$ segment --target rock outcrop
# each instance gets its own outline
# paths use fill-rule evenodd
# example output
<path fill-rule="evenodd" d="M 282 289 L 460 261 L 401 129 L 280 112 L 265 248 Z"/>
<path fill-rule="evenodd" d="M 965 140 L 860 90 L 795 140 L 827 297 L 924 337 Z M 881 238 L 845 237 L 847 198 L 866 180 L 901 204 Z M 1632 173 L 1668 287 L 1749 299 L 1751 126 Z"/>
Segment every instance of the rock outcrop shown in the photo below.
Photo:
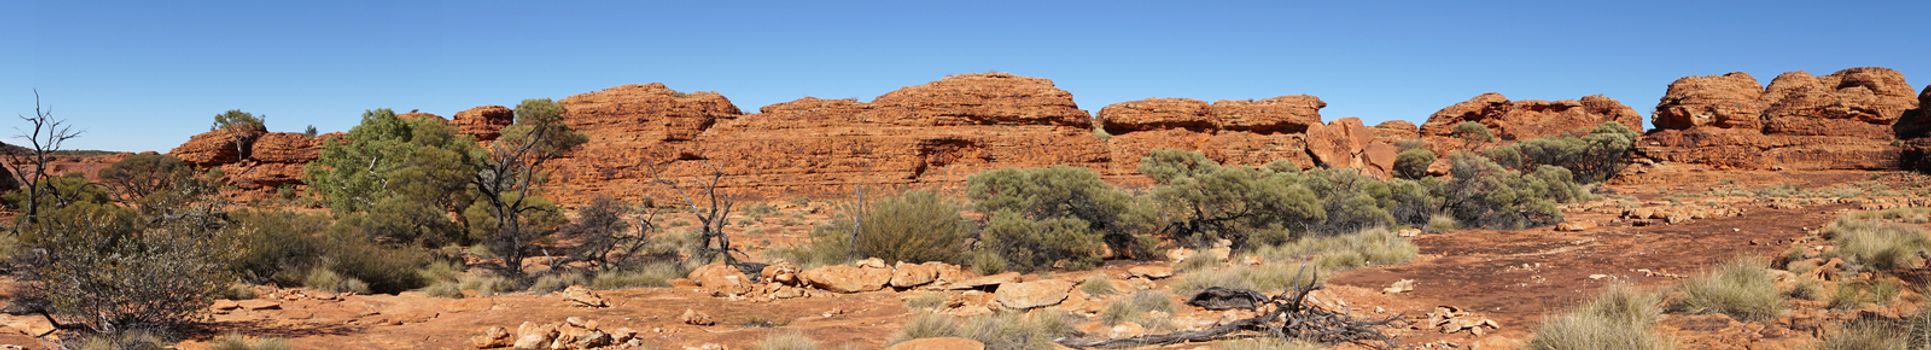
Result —
<path fill-rule="evenodd" d="M 1633 109 L 1611 98 L 1600 96 L 1585 96 L 1578 100 L 1560 100 L 1556 101 L 1528 100 L 1512 101 L 1500 94 L 1491 92 L 1482 94 L 1463 102 L 1452 105 L 1432 114 L 1420 128 L 1420 134 L 1440 153 L 1463 146 L 1453 136 L 1453 127 L 1463 122 L 1475 122 L 1486 126 L 1500 144 L 1534 138 L 1555 136 L 1591 130 L 1608 121 L 1622 124 L 1633 130 L 1641 130 L 1641 116 Z"/>
<path fill-rule="evenodd" d="M 1902 168 L 1926 172 L 1931 172 L 1931 85 L 1927 85 L 1919 95 L 1919 104 L 1916 110 L 1909 112 L 1893 126 L 1898 137 L 1902 140 L 1900 162 Z"/>
<path fill-rule="evenodd" d="M 229 182 L 244 190 L 270 189 L 288 185 L 300 185 L 305 166 L 319 156 L 321 143 L 318 138 L 299 133 L 276 132 L 272 133 L 240 132 L 224 129 L 191 136 L 189 141 L 168 153 L 196 167 L 220 169 Z"/>
<path fill-rule="evenodd" d="M 1374 176 L 1387 177 L 1392 175 L 1392 167 L 1398 150 L 1390 140 L 1380 138 L 1358 118 L 1350 117 L 1339 119 L 1324 125 L 1317 125 L 1308 129 L 1306 133 L 1308 152 L 1319 165 L 1330 168 L 1348 168 L 1361 169 Z"/>
<path fill-rule="evenodd" d="M 456 113 L 451 123 L 455 126 L 458 132 L 473 136 L 479 141 L 492 141 L 498 137 L 501 129 L 512 124 L 514 120 L 514 112 L 509 108 L 498 105 L 486 105 L 476 107 Z"/>
<path fill-rule="evenodd" d="M 1763 169 L 1885 169 L 1899 167 L 1900 139 L 1914 123 L 1908 116 L 1921 103 L 1899 72 L 1883 68 L 1862 67 L 1846 69 L 1820 78 L 1801 71 L 1781 74 L 1766 87 L 1759 87 L 1754 79 L 1743 73 L 1684 78 L 1672 83 L 1653 116 L 1656 127 L 1638 144 L 1641 154 L 1656 160 L 1701 164 L 1722 168 Z"/>

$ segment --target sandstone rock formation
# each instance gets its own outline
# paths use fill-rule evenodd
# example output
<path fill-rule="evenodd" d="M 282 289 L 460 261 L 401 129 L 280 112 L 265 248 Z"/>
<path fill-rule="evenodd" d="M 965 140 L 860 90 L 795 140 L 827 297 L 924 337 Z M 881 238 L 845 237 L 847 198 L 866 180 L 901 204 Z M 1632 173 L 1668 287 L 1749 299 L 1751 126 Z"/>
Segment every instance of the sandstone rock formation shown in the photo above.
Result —
<path fill-rule="evenodd" d="M 1389 140 L 1397 140 L 1418 139 L 1421 137 L 1419 129 L 1417 125 L 1409 121 L 1403 120 L 1390 120 L 1375 125 L 1373 132 L 1377 138 Z"/>
<path fill-rule="evenodd" d="M 1556 101 L 1528 100 L 1512 101 L 1500 94 L 1491 92 L 1482 94 L 1463 102 L 1452 105 L 1432 114 L 1420 128 L 1421 135 L 1433 145 L 1439 154 L 1462 145 L 1453 136 L 1453 126 L 1463 122 L 1475 122 L 1486 126 L 1500 143 L 1543 137 L 1558 136 L 1575 132 L 1587 132 L 1606 122 L 1620 123 L 1634 130 L 1641 130 L 1641 116 L 1633 109 L 1613 99 L 1602 96 L 1586 96 L 1578 100 L 1560 100 Z"/>
<path fill-rule="evenodd" d="M 1657 160 L 1702 164 L 1723 168 L 1766 169 L 1884 169 L 1898 167 L 1901 148 L 1897 140 L 1915 126 L 1909 111 L 1919 106 L 1922 97 L 1914 97 L 1901 74 L 1886 68 L 1863 67 L 1846 69 L 1820 78 L 1803 72 L 1782 73 L 1767 86 L 1759 88 L 1749 75 L 1741 73 L 1678 79 L 1658 104 L 1653 121 L 1657 127 L 1638 144 L 1641 154 Z"/>
<path fill-rule="evenodd" d="M 498 105 L 487 105 L 476 107 L 456 113 L 451 122 L 460 133 L 471 135 L 479 141 L 491 141 L 497 138 L 501 129 L 513 123 L 514 119 L 514 112 L 509 108 Z"/>
<path fill-rule="evenodd" d="M 276 132 L 249 136 L 247 132 L 236 132 L 228 130 L 217 130 L 192 136 L 189 141 L 168 153 L 196 167 L 220 169 L 226 176 L 229 182 L 245 190 L 268 189 L 286 185 L 300 185 L 304 167 L 319 156 L 321 143 L 316 138 L 299 133 Z M 244 148 L 248 159 L 242 159 Z"/>
<path fill-rule="evenodd" d="M 1920 94 L 1918 108 L 1908 113 L 1894 125 L 1897 137 L 1903 140 L 1901 147 L 1900 164 L 1902 168 L 1926 172 L 1931 172 L 1931 85 L 1927 85 Z"/>
<path fill-rule="evenodd" d="M 1317 163 L 1325 167 L 1334 168 L 1346 167 L 1365 170 L 1372 175 L 1384 177 L 1390 176 L 1397 150 L 1390 141 L 1377 138 L 1374 132 L 1364 125 L 1359 118 L 1349 117 L 1336 120 L 1325 125 L 1317 125 L 1307 129 L 1308 151 Z"/>

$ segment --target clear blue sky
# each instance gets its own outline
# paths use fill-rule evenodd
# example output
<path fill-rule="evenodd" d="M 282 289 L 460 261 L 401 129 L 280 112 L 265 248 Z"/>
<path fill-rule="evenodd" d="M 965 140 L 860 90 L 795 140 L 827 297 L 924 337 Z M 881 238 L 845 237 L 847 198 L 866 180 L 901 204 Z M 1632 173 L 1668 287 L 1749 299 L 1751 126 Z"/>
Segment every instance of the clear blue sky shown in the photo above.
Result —
<path fill-rule="evenodd" d="M 1053 79 L 1092 112 L 1109 103 L 1152 97 L 1238 99 L 1307 93 L 1328 101 L 1323 117 L 1360 116 L 1371 122 L 1393 119 L 1420 120 L 1439 108 L 1491 90 L 1516 98 L 1561 99 L 1604 93 L 1649 114 L 1668 82 L 1680 76 L 1745 71 L 1766 82 L 1784 70 L 1806 70 L 1819 74 L 1854 66 L 1885 66 L 1903 71 L 1916 87 L 1931 82 L 1931 32 L 1925 21 L 1931 1 L 1855 2 L 1594 1 L 1580 4 L 1534 1 L 1467 3 L 1458 1 L 1182 2 L 1096 1 L 1033 1 L 755 2 L 433 1 L 183 2 L 4 1 L 0 7 L 0 113 L 32 113 L 31 90 L 37 88 L 59 115 L 87 130 L 77 148 L 166 151 L 207 126 L 214 114 L 234 108 L 267 115 L 271 130 L 298 131 L 311 124 L 325 131 L 346 130 L 366 108 L 418 109 L 447 116 L 467 107 L 538 97 L 558 98 L 627 83 L 663 82 L 676 89 L 720 91 L 745 110 L 806 96 L 870 99 L 882 93 L 955 73 L 1001 71 Z M 19 123 L 0 121 L 0 131 Z"/>

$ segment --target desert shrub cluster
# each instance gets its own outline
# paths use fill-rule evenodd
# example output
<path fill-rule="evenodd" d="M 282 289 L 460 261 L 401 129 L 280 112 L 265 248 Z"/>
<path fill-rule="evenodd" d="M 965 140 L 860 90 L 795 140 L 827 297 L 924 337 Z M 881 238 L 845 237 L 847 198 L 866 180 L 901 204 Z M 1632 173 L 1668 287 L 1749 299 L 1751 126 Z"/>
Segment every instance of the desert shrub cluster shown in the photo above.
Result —
<path fill-rule="evenodd" d="M 1652 330 L 1660 317 L 1661 309 L 1659 298 L 1656 294 L 1644 292 L 1624 285 L 1614 285 L 1596 298 L 1565 314 L 1554 316 L 1537 327 L 1526 348 L 1538 350 L 1583 350 L 1606 349 L 1665 350 L 1676 348 L 1672 340 Z"/>

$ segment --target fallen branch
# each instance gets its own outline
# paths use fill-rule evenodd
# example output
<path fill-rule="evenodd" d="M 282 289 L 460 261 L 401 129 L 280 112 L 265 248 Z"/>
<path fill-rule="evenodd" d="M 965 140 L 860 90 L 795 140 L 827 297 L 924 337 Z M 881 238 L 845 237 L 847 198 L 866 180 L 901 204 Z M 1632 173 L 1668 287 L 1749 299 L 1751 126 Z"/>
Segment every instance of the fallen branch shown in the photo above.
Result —
<path fill-rule="evenodd" d="M 1377 328 L 1401 320 L 1399 315 L 1377 320 L 1361 320 L 1307 303 L 1309 293 L 1322 288 L 1315 277 L 1305 285 L 1290 287 L 1281 294 L 1267 299 L 1260 309 L 1273 308 L 1257 317 L 1232 321 L 1209 329 L 1115 339 L 1093 340 L 1061 338 L 1055 341 L 1062 345 L 1075 348 L 1100 348 L 1133 347 L 1207 341 L 1254 336 L 1257 334 L 1236 334 L 1249 331 L 1262 335 L 1311 341 L 1330 344 L 1348 342 L 1370 347 L 1393 348 L 1397 344 L 1393 338 L 1380 332 Z M 1293 280 L 1298 280 L 1306 272 L 1305 267 Z"/>

